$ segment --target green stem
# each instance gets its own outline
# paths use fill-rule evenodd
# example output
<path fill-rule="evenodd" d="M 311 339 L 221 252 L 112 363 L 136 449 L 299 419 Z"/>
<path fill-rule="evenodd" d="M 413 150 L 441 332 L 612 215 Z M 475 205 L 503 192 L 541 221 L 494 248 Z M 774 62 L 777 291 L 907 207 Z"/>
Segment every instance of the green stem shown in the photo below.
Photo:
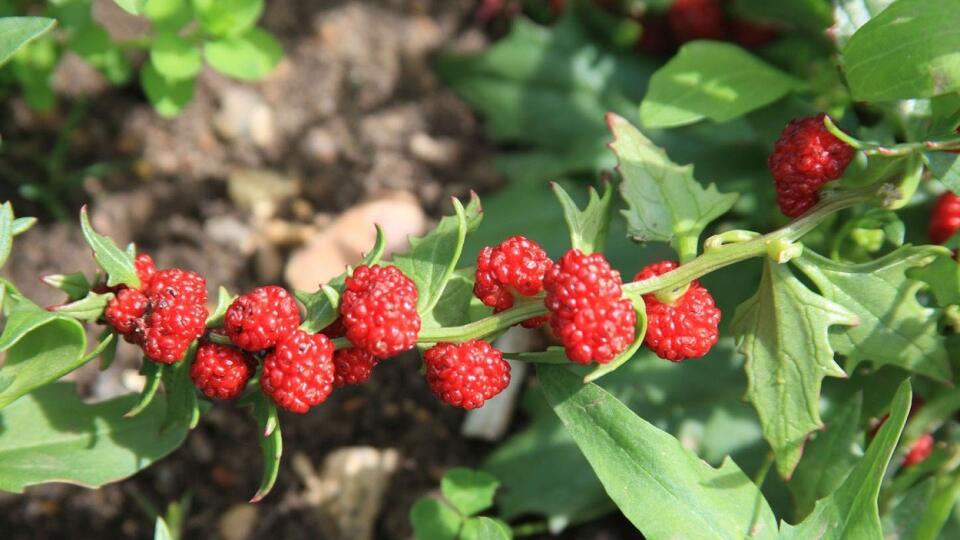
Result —
<path fill-rule="evenodd" d="M 760 468 L 757 472 L 754 478 L 754 483 L 758 488 L 762 488 L 765 479 L 775 460 L 775 457 L 772 451 L 768 451 Z"/>
<path fill-rule="evenodd" d="M 519 323 L 527 319 L 548 313 L 541 299 L 537 301 L 525 302 L 512 308 L 462 326 L 454 327 L 423 329 L 420 333 L 418 341 L 422 343 L 434 343 L 444 341 L 452 341 L 457 342 L 471 339 L 484 337 Z"/>
<path fill-rule="evenodd" d="M 960 149 L 960 138 L 937 141 L 920 141 L 886 146 L 857 139 L 838 128 L 828 115 L 824 120 L 824 125 L 830 133 L 855 149 L 862 151 L 867 155 L 896 156 L 905 156 L 930 151 L 947 151 Z"/>
<path fill-rule="evenodd" d="M 549 524 L 545 521 L 538 521 L 536 522 L 532 522 L 519 524 L 512 527 L 513 537 L 522 537 L 543 534 L 549 532 Z"/>

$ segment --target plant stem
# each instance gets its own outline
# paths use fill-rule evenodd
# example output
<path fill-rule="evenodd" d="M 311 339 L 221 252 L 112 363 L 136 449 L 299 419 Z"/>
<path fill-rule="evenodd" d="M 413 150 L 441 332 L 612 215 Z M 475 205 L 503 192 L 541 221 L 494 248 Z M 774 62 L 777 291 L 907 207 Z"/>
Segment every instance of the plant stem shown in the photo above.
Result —
<path fill-rule="evenodd" d="M 927 151 L 946 151 L 960 149 L 960 139 L 951 139 L 939 141 L 923 141 L 904 143 L 886 146 L 860 140 L 846 133 L 837 127 L 828 115 L 824 120 L 824 124 L 827 130 L 836 137 L 855 149 L 862 151 L 867 155 L 898 156 L 904 156 L 921 153 Z"/>

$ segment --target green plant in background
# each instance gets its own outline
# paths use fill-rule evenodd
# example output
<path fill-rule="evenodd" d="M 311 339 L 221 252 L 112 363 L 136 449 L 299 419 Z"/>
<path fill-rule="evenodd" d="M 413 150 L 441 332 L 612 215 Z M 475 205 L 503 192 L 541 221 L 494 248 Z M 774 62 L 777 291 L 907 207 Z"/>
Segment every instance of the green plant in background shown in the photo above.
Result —
<path fill-rule="evenodd" d="M 13 57 L 8 75 L 20 87 L 25 98 L 35 108 L 45 110 L 53 106 L 56 100 L 49 81 L 63 54 L 68 51 L 73 52 L 99 70 L 114 85 L 126 84 L 135 77 L 134 61 L 143 57 L 138 79 L 145 94 L 158 113 L 168 117 L 177 115 L 192 99 L 196 77 L 205 63 L 218 72 L 240 80 L 258 80 L 269 74 L 282 57 L 282 48 L 275 38 L 256 24 L 264 9 L 264 0 L 128 0 L 115 2 L 132 15 L 144 17 L 151 23 L 147 34 L 125 41 L 117 41 L 92 17 L 92 0 L 56 0 L 45 4 L 39 11 L 58 22 L 58 29 L 45 38 L 32 41 Z M 0 15 L 11 16 L 35 11 L 30 2 L 7 0 L 0 4 Z"/>
<path fill-rule="evenodd" d="M 508 539 L 512 537 L 510 526 L 499 519 L 476 515 L 493 507 L 495 493 L 499 484 L 495 477 L 487 473 L 463 468 L 455 468 L 447 471 L 442 480 L 440 488 L 443 498 L 422 497 L 415 503 L 410 512 L 410 516 L 416 537 L 424 539 L 456 538 L 461 540 Z"/>

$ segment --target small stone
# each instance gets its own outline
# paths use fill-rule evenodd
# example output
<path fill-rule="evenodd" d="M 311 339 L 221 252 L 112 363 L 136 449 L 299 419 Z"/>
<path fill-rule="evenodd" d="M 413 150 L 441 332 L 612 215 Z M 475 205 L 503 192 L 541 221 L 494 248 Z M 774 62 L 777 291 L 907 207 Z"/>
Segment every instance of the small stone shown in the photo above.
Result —
<path fill-rule="evenodd" d="M 276 143 L 277 131 L 273 112 L 269 105 L 256 93 L 246 88 L 236 87 L 230 87 L 224 93 L 221 100 L 221 105 L 213 120 L 214 126 L 221 135 L 231 141 L 248 141 L 262 149 L 272 148 Z"/>
<path fill-rule="evenodd" d="M 258 218 L 268 218 L 275 214 L 281 204 L 299 193 L 299 182 L 295 179 L 283 175 L 273 171 L 262 169 L 237 169 L 232 171 L 228 179 L 228 195 L 240 209 L 251 213 Z"/>
<path fill-rule="evenodd" d="M 326 165 L 330 165 L 336 162 L 341 150 L 341 145 L 330 131 L 320 128 L 313 128 L 305 136 L 302 144 L 302 148 L 305 154 L 320 163 Z"/>
<path fill-rule="evenodd" d="M 231 248 L 246 256 L 251 255 L 256 248 L 256 242 L 252 234 L 249 226 L 232 216 L 218 216 L 208 219 L 204 224 L 204 233 L 211 240 Z"/>
<path fill-rule="evenodd" d="M 410 139 L 410 149 L 412 154 L 423 161 L 436 165 L 442 165 L 454 163 L 459 158 L 460 152 L 460 148 L 456 141 L 449 139 L 440 139 L 434 138 L 427 134 L 422 132 L 418 132 Z"/>
<path fill-rule="evenodd" d="M 235 504 L 230 508 L 220 517 L 217 528 L 220 537 L 224 540 L 245 540 L 249 538 L 252 532 L 257 519 L 258 511 L 256 506 L 249 504 Z"/>

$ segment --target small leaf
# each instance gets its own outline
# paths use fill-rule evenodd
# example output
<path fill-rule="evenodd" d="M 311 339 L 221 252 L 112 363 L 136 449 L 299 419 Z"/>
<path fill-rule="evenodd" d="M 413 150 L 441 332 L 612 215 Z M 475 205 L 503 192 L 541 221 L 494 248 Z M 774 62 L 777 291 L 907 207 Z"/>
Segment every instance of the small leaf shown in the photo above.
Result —
<path fill-rule="evenodd" d="M 20 493 L 28 486 L 49 482 L 66 482 L 93 488 L 130 476 L 165 456 L 181 445 L 186 436 L 185 428 L 161 432 L 158 427 L 164 414 L 164 400 L 158 399 L 135 419 L 122 416 L 138 398 L 132 395 L 90 405 L 81 403 L 73 383 L 57 382 L 35 390 L 0 412 L 0 423 L 4 428 L 0 433 L 0 490 Z"/>
<path fill-rule="evenodd" d="M 204 47 L 204 57 L 211 67 L 224 74 L 238 79 L 250 81 L 264 78 L 275 68 L 283 54 L 282 48 L 273 36 L 265 31 L 255 28 L 240 36 L 226 38 L 216 41 L 207 42 Z"/>
<path fill-rule="evenodd" d="M 124 10 L 133 15 L 141 15 L 143 12 L 146 4 L 148 0 L 114 0 L 115 3 Z"/>
<path fill-rule="evenodd" d="M 807 249 L 801 257 L 793 261 L 817 287 L 823 297 L 842 306 L 855 314 L 859 321 L 858 325 L 831 336 L 830 343 L 840 353 L 849 358 L 848 371 L 861 361 L 871 361 L 875 366 L 892 365 L 924 375 L 943 382 L 951 381 L 952 376 L 944 341 L 938 330 L 936 311 L 921 305 L 916 295 L 925 284 L 907 277 L 908 270 L 929 264 L 943 249 L 930 246 L 901 248 L 883 257 L 864 264 L 852 264 L 829 260 Z"/>
<path fill-rule="evenodd" d="M 939 538 L 952 538 L 946 533 L 940 534 L 954 509 L 955 502 L 960 494 L 960 471 L 955 470 L 948 474 L 940 473 L 915 485 L 892 502 L 891 509 L 883 518 L 884 539 L 912 539 L 935 540 Z"/>
<path fill-rule="evenodd" d="M 132 288 L 139 288 L 140 282 L 135 269 L 134 258 L 127 253 L 119 249 L 115 243 L 108 237 L 98 234 L 91 226 L 86 207 L 82 207 L 80 215 L 81 229 L 88 245 L 93 249 L 95 259 L 99 265 L 107 274 L 107 286 L 126 285 Z"/>
<path fill-rule="evenodd" d="M 500 520 L 484 516 L 468 518 L 464 523 L 459 538 L 462 540 L 509 540 L 513 538 L 511 530 L 507 524 Z"/>
<path fill-rule="evenodd" d="M 192 11 L 187 0 L 147 0 L 144 13 L 154 24 L 158 28 L 162 28 L 168 30 L 178 30 L 193 19 Z"/>
<path fill-rule="evenodd" d="M 114 293 L 108 293 L 102 294 L 90 292 L 85 297 L 69 303 L 50 308 L 50 311 L 58 314 L 64 316 L 87 322 L 94 322 L 101 317 L 105 308 L 114 297 Z"/>
<path fill-rule="evenodd" d="M 173 537 L 165 521 L 161 516 L 157 516 L 155 524 L 154 533 L 154 540 L 173 540 Z"/>
<path fill-rule="evenodd" d="M 452 199 L 456 215 L 443 218 L 434 230 L 422 238 L 410 238 L 411 248 L 406 254 L 394 256 L 393 264 L 406 274 L 417 286 L 419 297 L 417 309 L 421 314 L 430 311 L 439 299 L 459 260 L 466 235 L 478 227 L 482 217 L 479 199 L 473 194 L 470 202 L 465 209 L 458 199 Z"/>
<path fill-rule="evenodd" d="M 22 217 L 14 220 L 12 226 L 12 233 L 14 237 L 19 235 L 25 232 L 31 228 L 37 223 L 37 218 L 33 217 Z"/>
<path fill-rule="evenodd" d="M 819 411 L 821 381 L 825 376 L 844 377 L 846 373 L 834 362 L 834 354 L 829 341 L 829 327 L 835 325 L 855 325 L 857 317 L 845 308 L 808 290 L 785 266 L 766 259 L 757 293 L 736 309 L 731 327 L 739 342 L 739 349 L 746 359 L 745 367 L 749 382 L 747 396 L 758 412 L 765 437 L 775 454 L 778 471 L 782 477 L 789 478 L 800 460 L 806 438 L 811 431 L 822 427 Z"/>
<path fill-rule="evenodd" d="M 100 370 L 104 371 L 111 365 L 116 355 L 117 344 L 118 340 L 117 335 L 111 329 L 107 329 L 102 332 L 98 338 L 97 354 L 100 358 Z"/>
<path fill-rule="evenodd" d="M 422 320 L 422 328 L 438 328 L 463 325 L 492 314 L 492 308 L 484 305 L 474 294 L 473 290 L 474 284 L 475 268 L 468 267 L 455 270 L 448 281 L 440 298 L 432 310 L 421 314 Z"/>
<path fill-rule="evenodd" d="M 191 79 L 198 74 L 202 66 L 202 57 L 199 49 L 189 41 L 171 32 L 164 32 L 155 37 L 150 48 L 150 61 L 158 73 L 167 80 L 173 81 L 185 79 Z"/>
<path fill-rule="evenodd" d="M 185 427 L 189 430 L 197 426 L 201 412 L 201 408 L 194 386 L 190 377 L 190 367 L 197 349 L 197 345 L 195 341 L 185 354 L 182 360 L 173 364 L 169 364 L 162 372 L 162 380 L 167 399 L 167 408 L 166 415 L 161 426 L 162 430 Z"/>
<path fill-rule="evenodd" d="M 648 423 L 595 383 L 583 385 L 581 379 L 563 367 L 540 365 L 537 372 L 546 398 L 594 470 L 607 492 L 623 513 L 646 538 L 721 539 L 776 538 L 777 528 L 773 513 L 755 484 L 728 458 L 719 469 L 711 467 L 669 434 Z"/>
<path fill-rule="evenodd" d="M 607 118 L 614 139 L 610 146 L 619 159 L 618 169 L 623 179 L 620 186 L 621 194 L 629 208 L 623 212 L 627 220 L 629 235 L 640 242 L 653 241 L 670 242 L 679 253 L 690 252 L 689 243 L 695 245 L 699 236 L 707 225 L 728 211 L 737 199 L 737 194 L 721 194 L 712 183 L 705 189 L 694 179 L 692 165 L 680 166 L 671 161 L 663 150 L 657 147 L 635 127 L 621 117 L 610 114 Z"/>
<path fill-rule="evenodd" d="M 260 485 L 257 492 L 249 502 L 257 503 L 269 494 L 277 478 L 282 452 L 282 438 L 276 408 L 273 402 L 259 391 L 252 399 L 253 413 L 259 428 L 259 437 L 263 458 L 263 472 Z"/>
<path fill-rule="evenodd" d="M 960 263 L 953 259 L 949 251 L 944 250 L 926 266 L 912 269 L 907 275 L 911 278 L 921 280 L 926 284 L 936 300 L 937 305 L 944 307 L 960 303 Z"/>
<path fill-rule="evenodd" d="M 424 497 L 417 500 L 410 511 L 410 518 L 416 540 L 456 540 L 462 523 L 462 518 L 456 511 L 441 501 Z"/>
<path fill-rule="evenodd" d="M 572 247 L 588 254 L 603 250 L 611 218 L 612 198 L 613 189 L 608 181 L 605 183 L 603 196 L 599 197 L 593 187 L 589 187 L 589 202 L 582 212 L 558 183 L 551 183 L 552 188 L 563 209 L 564 217 L 570 233 Z"/>
<path fill-rule="evenodd" d="M 447 471 L 441 482 L 441 490 L 446 500 L 464 516 L 471 516 L 489 508 L 493 505 L 494 495 L 499 484 L 496 478 L 486 472 L 473 470 L 465 468 L 455 468 Z"/>
<path fill-rule="evenodd" d="M 148 407 L 153 400 L 159 388 L 161 382 L 165 364 L 161 364 L 144 358 L 140 373 L 146 379 L 144 387 L 142 391 L 139 395 L 139 400 L 123 415 L 126 417 L 135 417 Z"/>
<path fill-rule="evenodd" d="M 24 46 L 53 29 L 56 24 L 55 19 L 39 17 L 2 17 L 0 21 L 0 66 L 6 64 L 14 54 Z"/>
<path fill-rule="evenodd" d="M 224 317 L 227 310 L 234 300 L 235 298 L 226 288 L 221 286 L 218 290 L 218 296 L 217 305 L 214 311 L 209 316 L 205 324 L 207 328 L 216 328 L 222 326 Z"/>
<path fill-rule="evenodd" d="M 116 84 L 126 82 L 130 77 L 131 69 L 121 49 L 111 38 L 103 26 L 93 23 L 89 23 L 81 28 L 73 35 L 70 45 L 73 51 L 103 73 L 107 79 Z"/>
<path fill-rule="evenodd" d="M 216 36 L 231 36 L 241 34 L 252 28 L 255 23 L 262 13 L 264 8 L 264 0 L 193 0 L 193 6 L 200 23 L 204 30 Z"/>
<path fill-rule="evenodd" d="M 649 128 L 682 126 L 707 118 L 719 122 L 726 122 L 772 103 L 798 87 L 801 83 L 797 79 L 767 64 L 737 45 L 712 41 L 694 41 L 683 46 L 671 60 L 654 74 L 640 108 L 641 123 Z"/>
<path fill-rule="evenodd" d="M 90 284 L 85 275 L 79 272 L 68 274 L 59 274 L 45 275 L 40 279 L 46 284 L 60 290 L 67 294 L 68 299 L 71 301 L 78 300 L 87 296 L 90 291 Z"/>
<path fill-rule="evenodd" d="M 910 405 L 911 390 L 909 381 L 905 381 L 899 388 L 891 405 L 889 416 L 870 445 L 865 455 L 859 462 L 836 491 L 816 504 L 813 513 L 798 525 L 783 524 L 780 537 L 785 540 L 818 538 L 824 540 L 858 538 L 883 538 L 878 511 L 877 501 L 883 477 L 904 426 Z"/>
<path fill-rule="evenodd" d="M 11 203 L 8 201 L 0 205 L 0 267 L 1 269 L 9 257 L 12 248 L 14 215 Z"/>
<path fill-rule="evenodd" d="M 862 26 L 848 41 L 842 52 L 841 58 L 847 82 L 854 99 L 858 101 L 887 101 L 900 99 L 933 97 L 960 89 L 960 57 L 955 53 L 960 47 L 960 30 L 955 19 L 957 7 L 955 0 L 897 0 Z"/>
<path fill-rule="evenodd" d="M 194 79 L 176 80 L 169 80 L 164 78 L 151 63 L 147 62 L 142 67 L 140 73 L 140 81 L 146 95 L 158 114 L 165 117 L 175 117 L 189 103 L 193 96 L 195 84 Z"/>

